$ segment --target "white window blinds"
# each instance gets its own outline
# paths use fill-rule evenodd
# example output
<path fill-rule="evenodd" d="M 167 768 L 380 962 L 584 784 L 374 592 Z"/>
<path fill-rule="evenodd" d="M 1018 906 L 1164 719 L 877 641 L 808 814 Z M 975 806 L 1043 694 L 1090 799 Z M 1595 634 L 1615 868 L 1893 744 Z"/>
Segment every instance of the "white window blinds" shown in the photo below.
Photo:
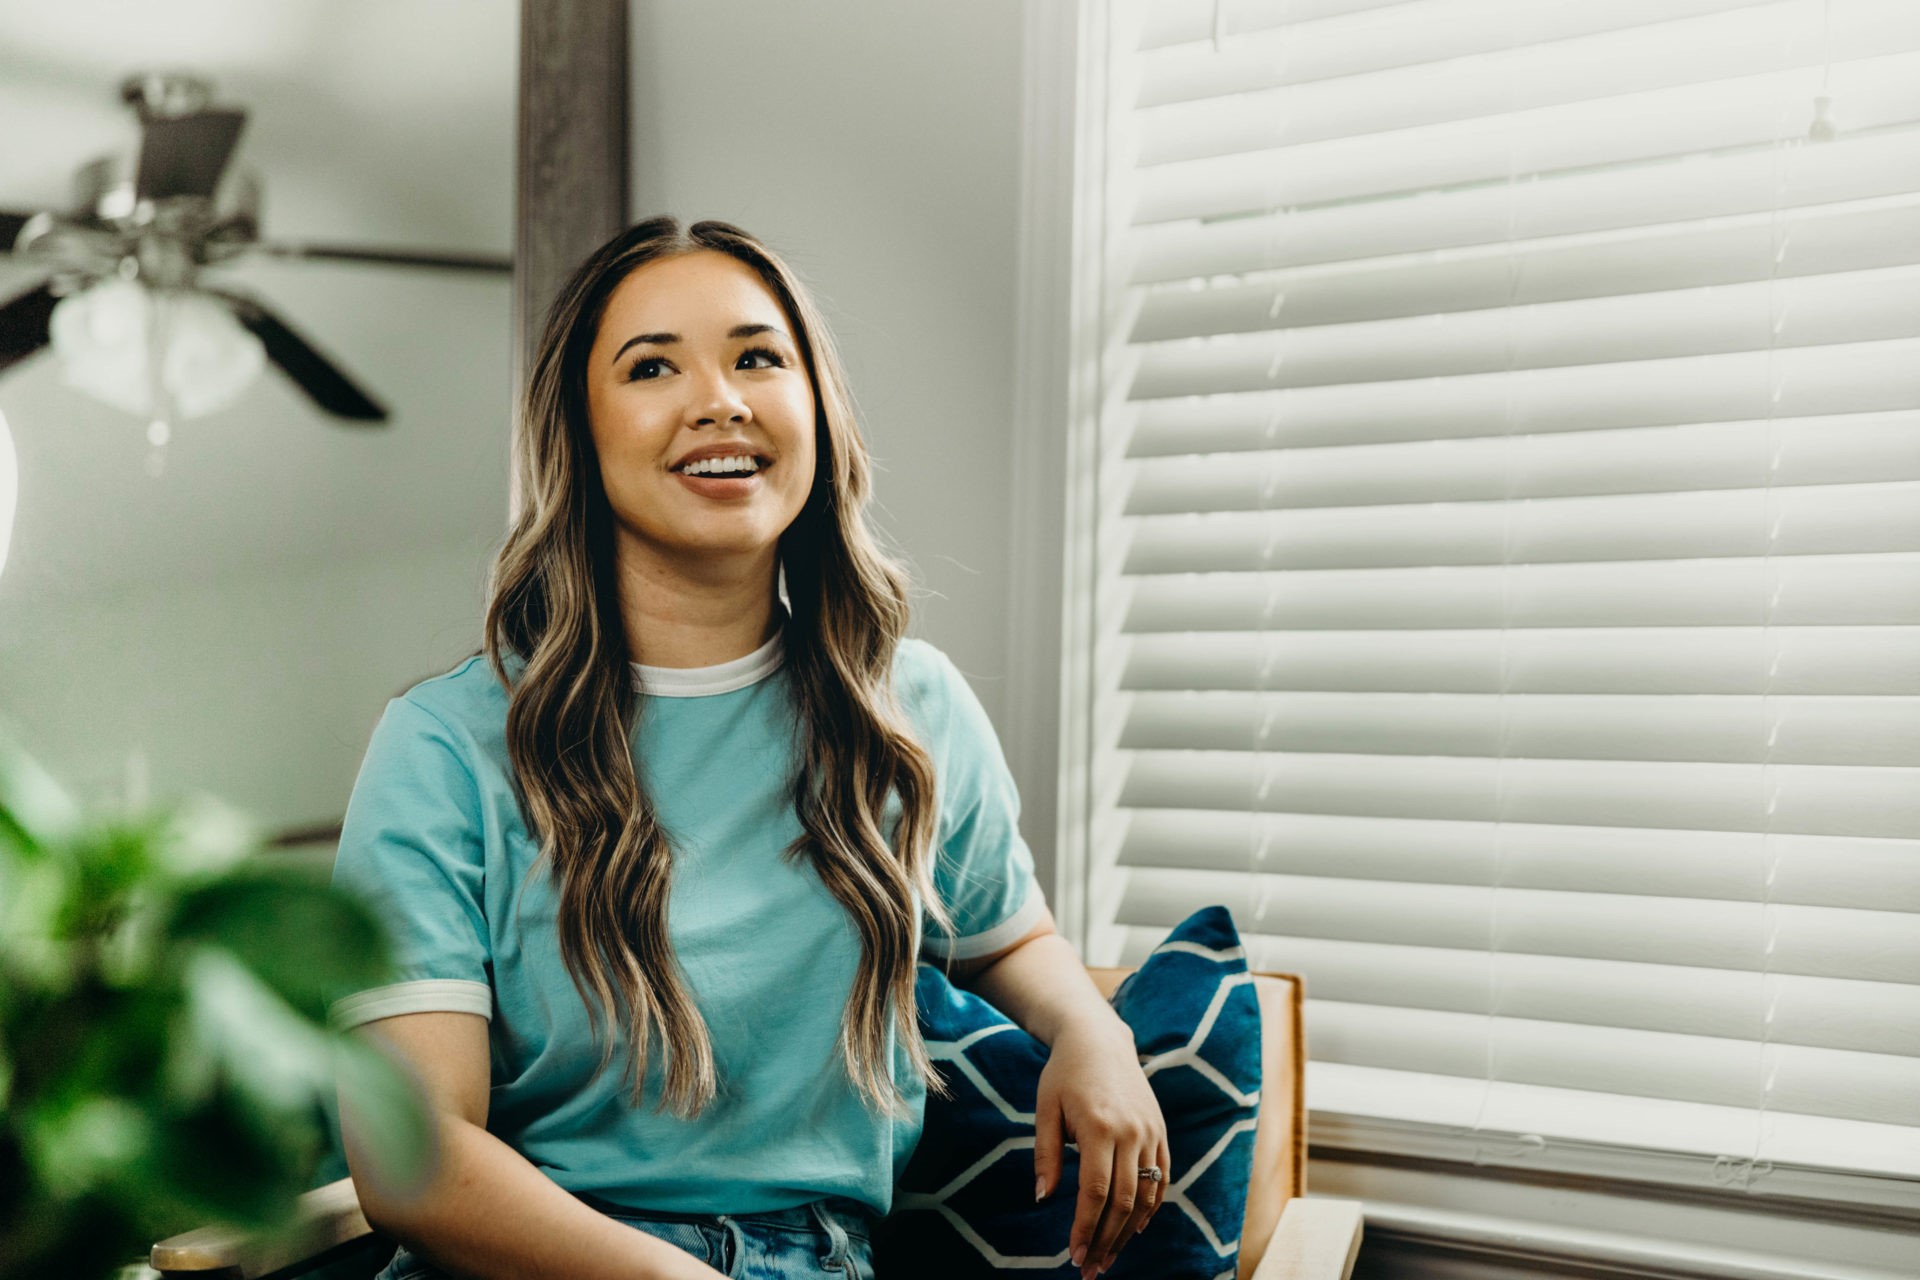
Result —
<path fill-rule="evenodd" d="M 1228 903 L 1259 966 L 1305 976 L 1313 1110 L 1718 1157 L 1739 1177 L 1786 1164 L 1920 1180 L 1920 5 L 1910 0 L 1130 0 L 1111 9 L 1104 227 L 1105 303 L 1093 671 L 1092 953 L 1130 963 L 1196 906 Z"/>

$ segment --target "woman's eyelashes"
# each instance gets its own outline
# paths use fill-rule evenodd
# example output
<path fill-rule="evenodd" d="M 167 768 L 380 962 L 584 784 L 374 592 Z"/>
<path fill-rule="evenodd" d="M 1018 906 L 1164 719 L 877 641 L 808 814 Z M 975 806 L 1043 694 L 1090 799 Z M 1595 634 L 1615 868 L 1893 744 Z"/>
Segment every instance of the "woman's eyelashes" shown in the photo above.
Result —
<path fill-rule="evenodd" d="M 663 356 L 643 356 L 628 367 L 627 381 L 656 380 L 659 366 L 670 366 Z M 743 361 L 753 357 L 763 357 L 768 363 L 764 365 L 749 366 L 753 368 L 787 367 L 787 360 L 777 352 L 768 347 L 753 347 L 742 352 L 739 359 Z"/>

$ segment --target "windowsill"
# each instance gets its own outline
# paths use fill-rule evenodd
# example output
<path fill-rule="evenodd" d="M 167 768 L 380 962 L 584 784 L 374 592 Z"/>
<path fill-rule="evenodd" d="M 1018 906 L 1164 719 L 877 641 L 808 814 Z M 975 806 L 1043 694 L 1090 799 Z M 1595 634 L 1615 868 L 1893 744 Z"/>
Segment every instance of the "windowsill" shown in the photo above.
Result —
<path fill-rule="evenodd" d="M 1481 1081 L 1310 1061 L 1306 1084 L 1312 1145 L 1326 1150 L 1408 1156 L 1470 1166 L 1525 1170 L 1702 1194 L 1730 1201 L 1810 1201 L 1875 1220 L 1901 1219 L 1920 1229 L 1920 1177 L 1906 1172 L 1920 1167 L 1910 1130 L 1816 1117 L 1754 1113 L 1731 1108 L 1502 1083 L 1490 1089 Z M 1850 1168 L 1837 1168 L 1820 1153 L 1846 1152 Z M 1765 1141 L 1756 1145 L 1757 1125 L 1765 1125 Z M 1726 1154 L 1757 1151 L 1758 1160 Z"/>
<path fill-rule="evenodd" d="M 1920 1179 L 1776 1162 L 1755 1164 L 1675 1147 L 1729 1133 L 1719 1107 L 1690 1114 L 1690 1104 L 1639 1105 L 1642 1100 L 1501 1085 L 1497 1104 L 1481 1082 L 1323 1063 L 1308 1063 L 1309 1192 L 1364 1202 L 1367 1245 L 1387 1274 L 1468 1274 L 1491 1277 L 1594 1273 L 1743 1280 L 1895 1280 L 1913 1275 L 1910 1257 L 1920 1238 Z M 1421 1258 L 1396 1271 L 1390 1258 Z M 1458 1125 L 1415 1118 L 1452 1115 Z M 1630 1145 L 1635 1136 L 1667 1145 Z M 1448 1270 L 1441 1256 L 1465 1267 Z"/>
<path fill-rule="evenodd" d="M 1751 1215 L 1736 1224 L 1691 1207 L 1692 1221 L 1667 1221 L 1663 1232 L 1628 1222 L 1594 1225 L 1435 1207 L 1388 1198 L 1371 1189 L 1364 1169 L 1356 1169 L 1357 1177 L 1338 1178 L 1343 1195 L 1362 1200 L 1365 1237 L 1360 1257 L 1366 1274 L 1386 1276 L 1471 1277 L 1475 1280 L 1540 1280 L 1544 1277 L 1633 1277 L 1644 1280 L 1911 1280 L 1910 1254 L 1914 1237 L 1833 1224 L 1806 1224 L 1790 1219 L 1768 1219 L 1762 1242 L 1743 1238 L 1739 1228 L 1756 1225 Z M 1583 1194 L 1556 1191 L 1556 1206 L 1564 1213 L 1595 1217 L 1577 1202 Z"/>

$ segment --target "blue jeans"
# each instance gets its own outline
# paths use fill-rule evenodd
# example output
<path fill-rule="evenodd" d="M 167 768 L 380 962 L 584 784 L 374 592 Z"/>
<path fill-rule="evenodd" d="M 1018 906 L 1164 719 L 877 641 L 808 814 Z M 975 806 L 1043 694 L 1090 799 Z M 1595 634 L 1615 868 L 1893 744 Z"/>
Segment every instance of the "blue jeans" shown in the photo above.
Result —
<path fill-rule="evenodd" d="M 609 1217 L 671 1243 L 734 1280 L 822 1280 L 874 1280 L 870 1235 L 875 1216 L 869 1207 L 848 1198 L 831 1197 L 788 1209 L 733 1215 L 660 1214 L 617 1206 L 583 1193 L 578 1198 Z M 403 1246 L 375 1280 L 443 1280 L 443 1274 Z"/>

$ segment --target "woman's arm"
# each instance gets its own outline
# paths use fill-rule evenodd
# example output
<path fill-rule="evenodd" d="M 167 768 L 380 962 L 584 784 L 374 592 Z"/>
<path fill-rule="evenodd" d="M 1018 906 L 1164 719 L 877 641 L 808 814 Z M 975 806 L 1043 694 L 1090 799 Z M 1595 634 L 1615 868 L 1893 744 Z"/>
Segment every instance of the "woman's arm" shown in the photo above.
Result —
<path fill-rule="evenodd" d="M 351 1096 L 341 1093 L 342 1138 L 364 1215 L 374 1227 L 406 1243 L 448 1274 L 465 1277 L 582 1280 L 715 1280 L 719 1273 L 670 1243 L 621 1224 L 579 1201 L 485 1128 L 489 1091 L 489 1045 L 486 1019 L 472 1013 L 436 1012 L 399 1015 L 368 1023 L 362 1032 L 412 1069 L 423 1086 L 437 1121 L 439 1152 L 432 1179 L 423 1191 L 404 1199 L 365 1176 Z"/>
<path fill-rule="evenodd" d="M 1080 1186 L 1070 1244 L 1072 1260 L 1087 1278 L 1111 1265 L 1120 1248 L 1143 1227 L 1160 1203 L 1164 1182 L 1139 1179 L 1137 1170 L 1151 1165 L 1171 1173 L 1164 1118 L 1139 1064 L 1131 1031 L 1103 998 L 1070 943 L 1058 934 L 1049 910 L 1026 936 L 999 952 L 953 963 L 953 976 L 1052 1049 L 1037 1091 L 1035 1149 L 1036 1199 L 1044 1199 L 1059 1183 L 1064 1142 L 1075 1141 L 1080 1155 Z"/>

